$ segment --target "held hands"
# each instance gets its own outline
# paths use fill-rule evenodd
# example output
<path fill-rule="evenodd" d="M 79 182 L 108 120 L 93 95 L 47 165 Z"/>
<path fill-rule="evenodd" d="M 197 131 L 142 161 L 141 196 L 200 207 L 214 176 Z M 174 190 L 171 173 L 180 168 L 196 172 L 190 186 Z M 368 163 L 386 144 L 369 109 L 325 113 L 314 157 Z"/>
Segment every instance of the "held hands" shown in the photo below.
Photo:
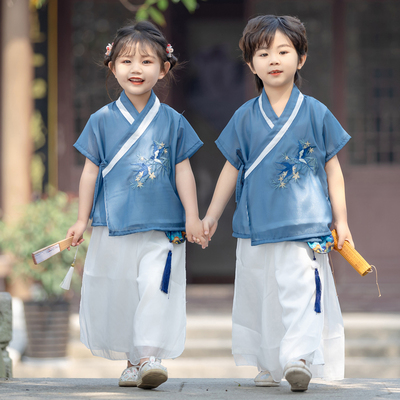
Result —
<path fill-rule="evenodd" d="M 201 221 L 198 217 L 191 219 L 187 218 L 186 223 L 186 237 L 188 241 L 192 243 L 196 243 L 202 246 L 203 250 L 204 249 L 208 246 L 208 238 L 204 235 L 203 230 L 203 226 Z"/>
<path fill-rule="evenodd" d="M 203 225 L 203 229 L 204 235 L 207 239 L 209 241 L 210 241 L 216 230 L 218 225 L 218 220 L 217 220 L 214 218 L 206 215 L 204 219 L 202 221 Z"/>
<path fill-rule="evenodd" d="M 86 230 L 87 224 L 82 221 L 78 220 L 68 231 L 66 236 L 67 238 L 73 236 L 73 240 L 71 245 L 74 247 L 80 244 L 84 241 L 83 236 L 84 231 Z M 67 249 L 70 250 L 70 248 Z"/>
<path fill-rule="evenodd" d="M 208 244 L 215 232 L 218 224 L 218 221 L 212 217 L 206 216 L 202 221 L 198 220 L 200 223 L 200 227 L 197 226 L 198 232 L 197 235 L 193 234 L 192 241 L 187 239 L 193 243 L 196 243 L 202 246 L 204 250 L 207 246 L 208 248 Z M 188 224 L 185 225 L 188 226 Z M 189 235 L 186 236 L 189 237 Z M 196 224 L 197 225 L 197 221 Z"/>

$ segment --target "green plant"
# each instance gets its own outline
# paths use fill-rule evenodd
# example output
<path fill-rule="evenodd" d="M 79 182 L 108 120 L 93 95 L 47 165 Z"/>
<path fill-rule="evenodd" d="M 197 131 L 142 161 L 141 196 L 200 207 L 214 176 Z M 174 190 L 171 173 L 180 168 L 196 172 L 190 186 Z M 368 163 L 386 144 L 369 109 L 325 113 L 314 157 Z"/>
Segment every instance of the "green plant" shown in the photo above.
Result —
<path fill-rule="evenodd" d="M 33 284 L 32 294 L 34 299 L 53 299 L 62 297 L 67 293 L 59 286 L 66 274 L 73 260 L 75 253 L 75 248 L 71 248 L 71 251 L 66 250 L 52 257 L 38 265 L 34 265 L 31 253 L 60 240 L 64 238 L 68 229 L 76 220 L 78 207 L 77 200 L 69 200 L 67 195 L 61 191 L 53 196 L 35 201 L 26 206 L 20 219 L 14 224 L 7 225 L 0 221 L 0 251 L 11 253 L 13 260 L 13 267 L 10 279 L 21 278 Z M 85 234 L 86 239 L 79 247 L 75 265 L 78 270 L 82 268 L 88 245 L 87 235 Z M 75 271 L 71 284 L 71 288 L 78 288 L 80 280 L 79 274 Z"/>
<path fill-rule="evenodd" d="M 146 20 L 152 19 L 155 23 L 162 26 L 166 26 L 166 21 L 163 14 L 168 7 L 170 1 L 173 3 L 177 3 L 181 2 L 191 14 L 196 10 L 198 4 L 197 0 L 145 0 L 143 2 L 141 5 L 137 5 L 131 4 L 129 0 L 119 0 L 129 11 L 135 12 L 135 16 L 137 21 Z"/>

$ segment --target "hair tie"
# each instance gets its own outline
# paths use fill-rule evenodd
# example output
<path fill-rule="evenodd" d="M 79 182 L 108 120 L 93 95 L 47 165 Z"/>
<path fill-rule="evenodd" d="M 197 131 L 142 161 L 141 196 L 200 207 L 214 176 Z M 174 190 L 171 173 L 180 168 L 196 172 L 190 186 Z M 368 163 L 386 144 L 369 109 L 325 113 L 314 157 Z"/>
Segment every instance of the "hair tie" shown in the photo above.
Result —
<path fill-rule="evenodd" d="M 106 47 L 105 57 L 106 56 L 110 56 L 114 43 L 114 42 L 110 44 L 110 42 Z"/>
<path fill-rule="evenodd" d="M 166 50 L 168 59 L 169 58 L 173 57 L 172 56 L 172 54 L 174 51 L 173 46 L 172 48 L 171 44 L 168 44 Z"/>

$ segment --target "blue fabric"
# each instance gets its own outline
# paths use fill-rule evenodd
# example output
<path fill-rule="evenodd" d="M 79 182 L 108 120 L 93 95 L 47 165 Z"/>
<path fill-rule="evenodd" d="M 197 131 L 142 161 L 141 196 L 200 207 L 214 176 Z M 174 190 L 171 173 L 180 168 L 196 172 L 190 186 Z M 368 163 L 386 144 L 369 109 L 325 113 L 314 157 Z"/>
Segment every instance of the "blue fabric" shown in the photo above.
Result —
<path fill-rule="evenodd" d="M 165 293 L 168 294 L 169 285 L 171 272 L 172 256 L 172 252 L 168 250 L 168 253 L 165 267 L 164 269 L 160 287 L 160 290 Z"/>
<path fill-rule="evenodd" d="M 158 113 L 142 136 L 103 179 L 102 171 L 136 129 L 153 105 L 156 98 L 153 92 L 143 112 L 138 113 L 123 91 L 121 95 L 122 103 L 135 120 L 131 126 L 113 101 L 92 115 L 74 147 L 99 167 L 99 173 L 96 185 L 92 212 L 93 226 L 108 226 L 111 237 L 149 230 L 176 231 L 185 230 L 185 221 L 184 210 L 178 195 L 175 182 L 175 165 L 190 157 L 201 147 L 202 143 L 193 129 L 184 117 L 165 104 L 161 104 Z"/>
<path fill-rule="evenodd" d="M 292 113 L 300 93 L 295 85 L 283 114 L 278 118 L 271 106 L 264 89 L 262 93 L 263 111 L 275 126 L 271 129 L 263 117 L 259 106 L 258 97 L 249 101 L 238 109 L 217 140 L 216 144 L 225 157 L 239 172 L 236 194 L 237 205 L 233 220 L 233 236 L 243 238 L 251 238 L 252 245 L 273 242 L 298 240 L 306 241 L 330 234 L 330 227 L 332 216 L 325 170 L 325 164 L 346 144 L 350 137 L 331 113 L 323 104 L 311 97 L 306 95 L 295 119 L 283 137 L 247 178 L 243 180 L 243 174 L 254 162 L 263 150 L 287 121 Z"/>
<path fill-rule="evenodd" d="M 315 273 L 316 291 L 316 296 L 315 300 L 314 311 L 317 313 L 321 313 L 321 297 L 322 287 L 320 278 L 319 274 L 318 269 L 315 269 Z"/>

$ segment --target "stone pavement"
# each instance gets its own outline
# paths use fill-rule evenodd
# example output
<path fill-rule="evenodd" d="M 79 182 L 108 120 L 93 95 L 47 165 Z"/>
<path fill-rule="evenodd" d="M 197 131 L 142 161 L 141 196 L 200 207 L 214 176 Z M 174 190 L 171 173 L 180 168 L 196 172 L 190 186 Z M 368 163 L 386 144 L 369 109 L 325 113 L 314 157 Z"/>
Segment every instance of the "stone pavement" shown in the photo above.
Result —
<path fill-rule="evenodd" d="M 395 313 L 380 314 L 376 313 L 344 313 L 346 336 L 346 379 L 342 381 L 326 382 L 316 379 L 311 382 L 309 390 L 305 393 L 292 393 L 287 382 L 283 381 L 279 388 L 256 388 L 252 380 L 257 373 L 256 367 L 236 367 L 231 354 L 231 313 L 233 290 L 232 285 L 188 285 L 188 316 L 187 337 L 184 354 L 176 360 L 164 360 L 163 364 L 168 368 L 170 379 L 156 390 L 148 391 L 135 388 L 119 388 L 117 383 L 120 374 L 126 365 L 125 361 L 112 361 L 93 356 L 79 341 L 79 326 L 76 313 L 72 316 L 71 337 L 67 359 L 29 359 L 14 362 L 14 379 L 0 382 L 0 400 L 39 399 L 74 400 L 164 399 L 183 400 L 198 399 L 236 399 L 240 400 L 265 399 L 291 399 L 295 396 L 306 396 L 310 399 L 391 399 L 400 399 L 400 315 Z"/>
<path fill-rule="evenodd" d="M 143 399 L 183 400 L 198 399 L 222 400 L 227 399 L 247 400 L 270 399 L 289 400 L 298 397 L 316 400 L 343 399 L 347 400 L 358 399 L 366 400 L 373 399 L 386 399 L 391 400 L 400 399 L 400 380 L 380 380 L 350 379 L 329 383 L 318 380 L 312 381 L 307 392 L 303 393 L 292 393 L 286 381 L 282 382 L 281 386 L 277 388 L 257 388 L 251 379 L 171 379 L 156 389 L 152 390 L 143 390 L 136 388 L 119 388 L 115 380 L 111 379 L 14 379 L 7 381 L 0 381 L 0 400 L 38 400 L 55 399 L 59 400 L 98 399 L 104 400 Z"/>

